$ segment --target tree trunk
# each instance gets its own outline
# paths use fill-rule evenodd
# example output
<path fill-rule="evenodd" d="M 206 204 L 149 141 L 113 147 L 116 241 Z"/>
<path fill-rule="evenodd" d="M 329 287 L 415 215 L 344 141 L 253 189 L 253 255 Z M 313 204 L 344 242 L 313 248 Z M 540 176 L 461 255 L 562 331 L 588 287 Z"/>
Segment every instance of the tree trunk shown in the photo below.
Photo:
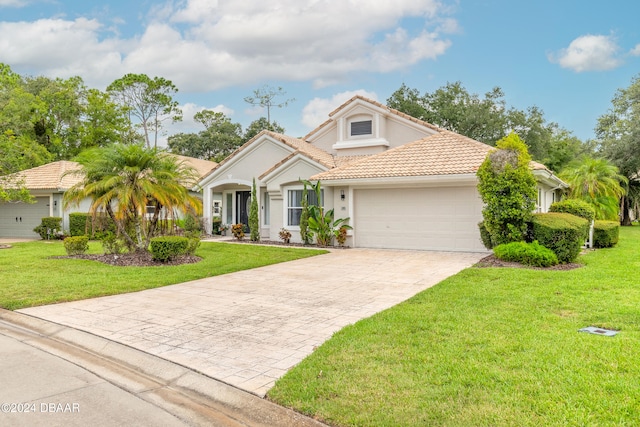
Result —
<path fill-rule="evenodd" d="M 626 196 L 622 196 L 622 210 L 621 225 L 624 226 L 631 226 L 632 222 L 630 216 L 629 198 Z"/>

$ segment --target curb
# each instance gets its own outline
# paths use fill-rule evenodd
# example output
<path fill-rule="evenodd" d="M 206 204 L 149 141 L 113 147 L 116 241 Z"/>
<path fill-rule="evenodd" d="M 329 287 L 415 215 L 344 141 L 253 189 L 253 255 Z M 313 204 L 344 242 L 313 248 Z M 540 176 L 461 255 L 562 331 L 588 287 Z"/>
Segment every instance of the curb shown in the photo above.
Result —
<path fill-rule="evenodd" d="M 322 427 L 326 425 L 304 415 L 283 407 L 183 366 L 92 334 L 24 314 L 0 309 L 0 331 L 24 343 L 66 360 L 147 401 L 169 412 L 190 425 L 267 426 Z"/>

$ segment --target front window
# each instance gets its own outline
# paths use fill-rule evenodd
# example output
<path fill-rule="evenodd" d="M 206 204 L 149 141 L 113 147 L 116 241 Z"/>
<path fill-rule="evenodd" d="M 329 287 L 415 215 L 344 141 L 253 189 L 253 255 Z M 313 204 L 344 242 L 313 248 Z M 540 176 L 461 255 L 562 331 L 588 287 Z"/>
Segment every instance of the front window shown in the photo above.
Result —
<path fill-rule="evenodd" d="M 372 133 L 372 120 L 367 120 L 365 121 L 357 121 L 351 122 L 351 129 L 350 136 L 371 135 Z"/>
<path fill-rule="evenodd" d="M 292 226 L 300 226 L 300 218 L 302 211 L 302 196 L 303 190 L 289 190 L 288 193 L 287 215 L 288 213 L 287 225 Z M 308 191 L 308 205 L 318 205 L 316 194 L 312 191 Z M 321 190 L 321 204 L 324 198 L 324 190 Z"/>

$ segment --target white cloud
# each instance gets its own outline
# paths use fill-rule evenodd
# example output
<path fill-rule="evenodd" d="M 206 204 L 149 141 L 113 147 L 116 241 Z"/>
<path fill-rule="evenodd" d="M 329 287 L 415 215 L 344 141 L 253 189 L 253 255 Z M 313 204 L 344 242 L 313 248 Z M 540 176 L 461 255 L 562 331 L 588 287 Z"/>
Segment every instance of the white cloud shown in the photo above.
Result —
<path fill-rule="evenodd" d="M 638 44 L 628 53 L 633 56 L 640 56 L 640 44 Z"/>
<path fill-rule="evenodd" d="M 315 98 L 308 102 L 303 110 L 302 123 L 311 128 L 314 128 L 326 121 L 329 117 L 329 113 L 330 113 L 344 103 L 356 95 L 360 95 L 373 100 L 377 100 L 377 94 L 363 90 L 358 90 L 354 91 L 348 91 L 335 94 L 330 99 L 324 98 Z"/>
<path fill-rule="evenodd" d="M 0 61 L 16 66 L 40 70 L 46 75 L 66 77 L 77 75 L 88 78 L 93 83 L 104 83 L 105 76 L 110 74 L 113 69 L 120 70 L 122 45 L 118 40 L 112 39 L 99 40 L 98 35 L 102 25 L 97 21 L 81 18 L 72 21 L 57 19 L 43 19 L 32 22 L 0 22 Z"/>
<path fill-rule="evenodd" d="M 446 51 L 451 42 L 441 36 L 458 27 L 455 20 L 447 17 L 448 11 L 436 0 L 399 0 L 391 2 L 312 0 L 251 0 L 218 2 L 206 0 L 174 0 L 155 7 L 149 12 L 149 24 L 138 31 L 137 36 L 125 40 L 115 36 L 114 29 L 105 27 L 98 21 L 81 18 L 75 20 L 47 19 L 30 22 L 0 22 L 0 60 L 18 68 L 37 70 L 39 74 L 64 77 L 80 74 L 88 84 L 103 87 L 128 72 L 161 76 L 171 80 L 183 91 L 199 91 L 274 80 L 313 81 L 316 88 L 344 81 L 355 72 L 388 72 L 403 69 L 422 61 L 435 59 Z M 411 18 L 411 26 L 403 26 L 404 18 Z"/>
<path fill-rule="evenodd" d="M 622 61 L 618 56 L 619 48 L 613 36 L 595 35 L 585 35 L 577 38 L 571 42 L 568 48 L 560 50 L 557 54 L 548 55 L 551 62 L 558 63 L 561 67 L 571 69 L 577 72 L 592 71 L 601 71 L 613 69 L 621 65 Z"/>
<path fill-rule="evenodd" d="M 27 5 L 29 1 L 23 0 L 0 0 L 0 7 L 22 7 Z"/>

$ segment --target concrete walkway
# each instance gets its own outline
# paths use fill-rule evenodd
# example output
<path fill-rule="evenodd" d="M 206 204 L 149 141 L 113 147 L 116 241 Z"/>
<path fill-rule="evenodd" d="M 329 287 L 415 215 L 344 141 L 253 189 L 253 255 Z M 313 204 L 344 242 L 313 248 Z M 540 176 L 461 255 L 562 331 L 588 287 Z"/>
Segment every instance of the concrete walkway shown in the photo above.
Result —
<path fill-rule="evenodd" d="M 403 301 L 480 260 L 487 254 L 348 249 L 305 259 L 133 293 L 24 309 L 19 312 L 91 333 L 176 363 L 260 396 L 264 395 L 274 385 L 275 381 L 340 329 Z"/>

